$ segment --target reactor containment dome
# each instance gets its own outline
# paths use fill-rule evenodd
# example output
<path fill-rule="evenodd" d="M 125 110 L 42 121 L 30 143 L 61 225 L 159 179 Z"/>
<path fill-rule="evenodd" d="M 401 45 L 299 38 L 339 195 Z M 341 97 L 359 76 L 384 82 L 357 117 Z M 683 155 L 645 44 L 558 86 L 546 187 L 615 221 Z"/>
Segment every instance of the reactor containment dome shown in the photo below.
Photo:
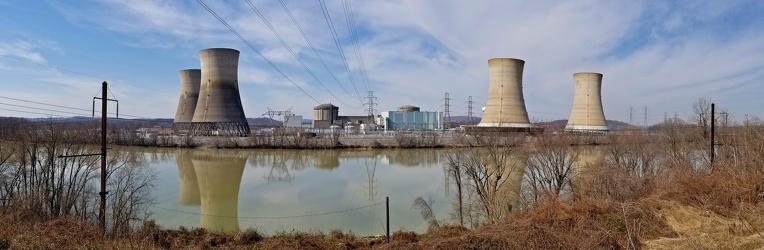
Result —
<path fill-rule="evenodd" d="M 599 73 L 583 72 L 573 74 L 574 82 L 574 96 L 572 108 L 565 130 L 572 131 L 608 131 L 601 99 L 601 88 L 603 75 Z"/>

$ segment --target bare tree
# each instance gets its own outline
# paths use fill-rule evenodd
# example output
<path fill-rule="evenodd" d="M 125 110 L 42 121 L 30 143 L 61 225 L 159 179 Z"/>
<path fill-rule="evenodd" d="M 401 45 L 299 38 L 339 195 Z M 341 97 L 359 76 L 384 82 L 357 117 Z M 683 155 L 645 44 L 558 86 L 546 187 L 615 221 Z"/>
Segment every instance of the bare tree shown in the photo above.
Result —
<path fill-rule="evenodd" d="M 701 97 L 696 101 L 692 104 L 693 113 L 690 120 L 702 129 L 702 133 L 704 138 L 708 138 L 708 129 L 710 117 L 711 107 L 711 103 L 710 99 L 705 98 Z"/>
<path fill-rule="evenodd" d="M 572 183 L 574 162 L 578 159 L 579 153 L 578 149 L 571 146 L 573 142 L 569 136 L 562 134 L 556 135 L 546 133 L 536 136 L 534 141 L 531 144 L 531 154 L 528 159 L 527 170 L 525 175 L 526 181 L 531 188 L 533 202 L 540 200 L 546 195 L 551 195 L 560 196 L 565 194 L 572 193 L 574 188 Z"/>
<path fill-rule="evenodd" d="M 465 201 L 473 201 L 478 209 L 473 211 L 484 221 L 491 223 L 497 222 L 509 214 L 517 206 L 519 198 L 519 186 L 524 168 L 524 162 L 519 158 L 525 155 L 515 146 L 523 137 L 500 138 L 496 137 L 486 138 L 481 143 L 486 146 L 479 148 L 458 149 L 450 151 L 446 154 L 446 169 L 452 179 L 457 186 L 457 193 L 455 199 L 458 204 L 457 213 L 461 224 L 465 216 L 464 211 L 474 204 L 464 204 Z M 474 201 L 466 198 L 467 197 L 474 197 Z"/>

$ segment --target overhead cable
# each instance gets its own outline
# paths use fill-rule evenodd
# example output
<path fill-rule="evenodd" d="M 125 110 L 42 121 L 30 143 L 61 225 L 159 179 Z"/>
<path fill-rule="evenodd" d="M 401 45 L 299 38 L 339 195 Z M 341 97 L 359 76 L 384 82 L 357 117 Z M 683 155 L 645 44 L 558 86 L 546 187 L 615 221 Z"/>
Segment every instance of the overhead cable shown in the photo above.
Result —
<path fill-rule="evenodd" d="M 213 10 L 204 3 L 203 0 L 197 0 L 197 2 L 225 26 L 244 43 L 252 50 L 272 67 L 280 74 L 292 84 L 302 92 L 317 103 L 322 104 L 302 88 L 290 78 L 282 71 L 270 60 L 250 43 L 231 26 L 221 17 Z"/>

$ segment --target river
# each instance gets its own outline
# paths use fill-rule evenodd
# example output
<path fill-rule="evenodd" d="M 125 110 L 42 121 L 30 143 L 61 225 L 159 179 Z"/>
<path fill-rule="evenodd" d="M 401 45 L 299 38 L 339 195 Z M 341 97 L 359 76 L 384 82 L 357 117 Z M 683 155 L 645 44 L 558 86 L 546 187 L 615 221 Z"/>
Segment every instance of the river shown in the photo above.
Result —
<path fill-rule="evenodd" d="M 385 200 L 389 196 L 391 231 L 402 229 L 420 232 L 427 231 L 427 223 L 412 205 L 415 199 L 420 196 L 433 202 L 432 206 L 438 220 L 451 220 L 448 213 L 451 209 L 447 182 L 440 157 L 444 149 L 366 150 L 284 150 L 238 149 L 173 149 L 139 148 L 150 166 L 157 174 L 153 196 L 156 202 L 150 208 L 151 217 L 162 227 L 173 229 L 182 227 L 191 228 L 201 227 L 214 232 L 227 232 L 252 228 L 266 234 L 295 231 L 309 232 L 317 230 L 326 233 L 335 229 L 362 235 L 384 235 L 386 217 Z"/>

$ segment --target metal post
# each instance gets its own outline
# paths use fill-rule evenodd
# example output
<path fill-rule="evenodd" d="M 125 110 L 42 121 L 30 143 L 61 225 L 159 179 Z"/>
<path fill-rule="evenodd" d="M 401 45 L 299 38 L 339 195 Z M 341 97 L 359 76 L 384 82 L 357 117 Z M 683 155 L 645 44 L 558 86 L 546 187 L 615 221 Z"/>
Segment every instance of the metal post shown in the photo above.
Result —
<path fill-rule="evenodd" d="M 713 164 L 715 155 L 715 141 L 714 137 L 715 131 L 715 103 L 711 103 L 711 118 L 710 123 L 711 123 L 710 127 L 711 127 L 710 137 L 711 149 L 710 156 L 710 160 L 711 164 Z"/>
<path fill-rule="evenodd" d="M 389 208 L 389 197 L 390 196 L 386 197 L 386 220 L 387 226 L 386 230 L 387 242 L 388 244 L 390 241 L 390 225 Z"/>
<path fill-rule="evenodd" d="M 103 234 L 105 234 L 106 230 L 105 214 L 106 198 L 106 161 L 107 149 L 106 145 L 107 119 L 107 83 L 105 80 L 102 84 L 102 110 L 101 133 L 101 162 L 100 185 L 100 191 L 99 193 L 100 197 L 99 220 L 99 225 L 101 229 Z"/>

